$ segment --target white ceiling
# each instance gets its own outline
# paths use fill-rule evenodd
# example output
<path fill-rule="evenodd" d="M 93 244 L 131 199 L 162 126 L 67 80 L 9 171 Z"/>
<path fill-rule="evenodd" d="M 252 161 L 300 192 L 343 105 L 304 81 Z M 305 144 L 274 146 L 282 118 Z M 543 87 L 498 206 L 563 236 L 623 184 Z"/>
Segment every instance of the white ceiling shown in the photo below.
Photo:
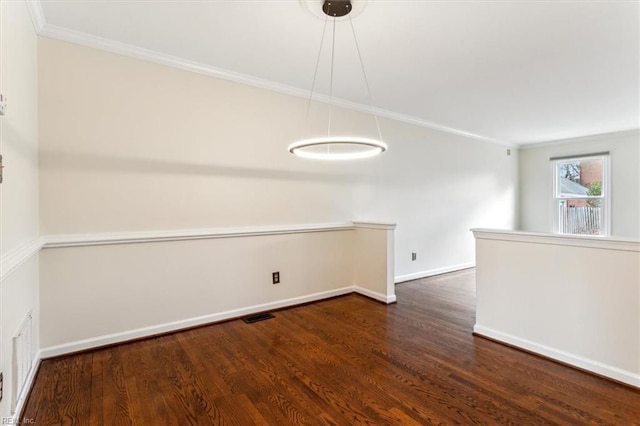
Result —
<path fill-rule="evenodd" d="M 386 116 L 507 143 L 522 144 L 570 138 L 639 128 L 640 69 L 640 6 L 638 1 L 579 1 L 469 0 L 465 1 L 375 0 L 357 5 L 364 8 L 352 19 L 373 95 L 373 106 Z M 319 8 L 321 1 L 276 0 L 176 1 L 66 1 L 42 0 L 40 33 L 201 71 L 247 83 L 300 95 L 309 92 L 324 22 L 304 7 Z M 366 107 L 370 106 L 347 19 L 336 23 L 336 55 L 334 97 Z M 316 91 L 328 94 L 328 48 L 324 51 Z"/>

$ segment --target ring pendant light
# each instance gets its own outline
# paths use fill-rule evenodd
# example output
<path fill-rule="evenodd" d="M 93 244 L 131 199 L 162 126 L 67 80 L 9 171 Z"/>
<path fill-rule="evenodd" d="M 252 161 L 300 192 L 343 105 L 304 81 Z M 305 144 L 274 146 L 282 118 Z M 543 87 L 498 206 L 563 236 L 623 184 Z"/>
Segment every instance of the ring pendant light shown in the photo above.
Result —
<path fill-rule="evenodd" d="M 375 156 L 387 150 L 387 146 L 382 140 L 378 117 L 373 113 L 379 140 L 353 136 L 331 136 L 331 129 L 333 109 L 333 88 L 336 17 L 348 16 L 349 20 L 370 103 L 372 102 L 371 92 L 352 21 L 349 15 L 352 9 L 351 0 L 325 0 L 323 4 L 322 9 L 326 16 L 312 84 L 311 91 L 307 107 L 306 118 L 308 119 L 311 104 L 324 40 L 328 18 L 333 17 L 333 26 L 329 90 L 330 104 L 327 137 L 304 139 L 291 144 L 288 148 L 289 152 L 303 158 L 323 160 L 352 160 Z"/>

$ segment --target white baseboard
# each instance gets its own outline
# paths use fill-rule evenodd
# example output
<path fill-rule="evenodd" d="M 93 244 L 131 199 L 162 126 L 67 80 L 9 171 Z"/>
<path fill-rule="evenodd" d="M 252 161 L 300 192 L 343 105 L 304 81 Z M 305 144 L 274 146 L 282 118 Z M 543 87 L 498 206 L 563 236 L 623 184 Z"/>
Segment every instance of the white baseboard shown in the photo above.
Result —
<path fill-rule="evenodd" d="M 381 293 L 376 292 L 357 286 L 353 288 L 355 292 L 362 295 L 381 302 L 388 304 L 394 303 L 397 301 L 395 295 L 387 296 Z"/>
<path fill-rule="evenodd" d="M 640 388 L 640 374 L 625 370 L 596 361 L 531 341 L 476 324 L 473 329 L 476 334 L 539 354 L 544 356 L 615 380 L 621 382 Z"/>
<path fill-rule="evenodd" d="M 442 274 L 461 270 L 475 267 L 475 263 L 467 263 L 455 265 L 423 271 L 405 275 L 397 276 L 393 279 L 396 284 L 408 281 Z"/>
<path fill-rule="evenodd" d="M 40 356 L 44 359 L 118 343 L 184 329 L 191 327 L 213 323 L 244 316 L 260 312 L 298 305 L 356 292 L 373 299 L 388 303 L 395 303 L 395 295 L 390 297 L 358 287 L 350 286 L 333 290 L 252 306 L 168 323 L 111 334 L 44 348 L 40 351 Z"/>
<path fill-rule="evenodd" d="M 32 361 L 32 366 L 19 395 L 16 405 L 15 410 L 12 414 L 12 418 L 13 424 L 17 425 L 20 418 L 26 402 L 28 396 L 31 389 L 34 384 L 36 375 L 41 361 L 41 355 L 39 351 L 34 357 Z"/>

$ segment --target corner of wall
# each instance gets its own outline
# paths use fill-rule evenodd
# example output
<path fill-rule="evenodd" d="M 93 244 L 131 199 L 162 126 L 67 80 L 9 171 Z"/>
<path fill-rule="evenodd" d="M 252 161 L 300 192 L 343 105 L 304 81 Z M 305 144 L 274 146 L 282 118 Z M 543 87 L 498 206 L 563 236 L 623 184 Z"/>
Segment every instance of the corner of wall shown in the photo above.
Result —
<path fill-rule="evenodd" d="M 0 27 L 2 44 L 0 48 L 0 62 L 2 66 L 2 92 L 8 103 L 5 116 L 0 117 L 1 144 L 0 149 L 5 167 L 0 192 L 2 199 L 0 263 L 0 336 L 0 369 L 4 377 L 3 389 L 4 393 L 0 406 L 0 417 L 3 423 L 15 421 L 31 383 L 38 362 L 39 346 L 39 260 L 38 251 L 43 246 L 39 235 L 38 94 L 38 68 L 36 23 L 30 14 L 31 2 L 21 1 L 17 2 L 0 2 Z"/>

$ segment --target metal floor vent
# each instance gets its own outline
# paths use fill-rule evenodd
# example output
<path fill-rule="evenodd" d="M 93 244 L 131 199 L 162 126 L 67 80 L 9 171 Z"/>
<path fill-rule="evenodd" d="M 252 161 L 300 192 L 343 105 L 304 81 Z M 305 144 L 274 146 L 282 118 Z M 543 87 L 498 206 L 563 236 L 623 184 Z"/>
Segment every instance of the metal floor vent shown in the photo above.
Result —
<path fill-rule="evenodd" d="M 245 323 L 249 324 L 269 319 L 274 318 L 274 317 L 275 316 L 270 313 L 262 313 L 258 314 L 252 315 L 242 318 Z"/>

